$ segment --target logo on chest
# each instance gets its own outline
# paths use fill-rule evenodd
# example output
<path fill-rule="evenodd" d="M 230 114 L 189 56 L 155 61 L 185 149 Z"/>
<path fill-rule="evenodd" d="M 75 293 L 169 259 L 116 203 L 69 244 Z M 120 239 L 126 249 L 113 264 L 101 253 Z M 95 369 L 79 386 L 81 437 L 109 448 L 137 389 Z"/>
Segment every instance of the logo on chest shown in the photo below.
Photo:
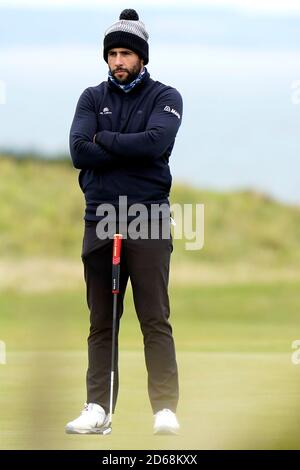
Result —
<path fill-rule="evenodd" d="M 112 114 L 112 113 L 108 107 L 104 107 L 102 111 L 99 112 L 100 115 L 105 115 Z"/>

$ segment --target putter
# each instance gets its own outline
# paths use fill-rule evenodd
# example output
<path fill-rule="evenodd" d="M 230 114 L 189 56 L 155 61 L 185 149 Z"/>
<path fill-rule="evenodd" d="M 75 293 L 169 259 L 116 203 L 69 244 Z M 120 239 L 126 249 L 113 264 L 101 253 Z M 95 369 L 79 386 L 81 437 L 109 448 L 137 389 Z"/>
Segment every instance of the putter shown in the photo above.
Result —
<path fill-rule="evenodd" d="M 104 422 L 102 426 L 96 429 L 91 432 L 85 432 L 82 434 L 91 434 L 106 435 L 111 434 L 112 430 L 113 399 L 114 378 L 115 368 L 115 360 L 116 338 L 116 331 L 117 309 L 117 297 L 119 292 L 120 272 L 120 261 L 121 249 L 123 234 L 114 234 L 113 243 L 112 266 L 112 283 L 113 305 L 112 335 L 111 363 L 110 395 L 109 409 L 109 413 Z M 67 429 L 65 433 L 72 434 L 75 433 Z"/>
<path fill-rule="evenodd" d="M 108 434 L 112 432 L 113 399 L 114 382 L 115 364 L 115 357 L 116 335 L 117 308 L 117 299 L 119 291 L 120 275 L 120 260 L 122 240 L 123 237 L 122 234 L 114 234 L 113 244 L 112 267 L 112 283 L 113 305 L 112 337 L 111 364 L 110 396 L 109 413 L 107 428 L 103 430 L 102 434 Z"/>
<path fill-rule="evenodd" d="M 112 430 L 113 399 L 114 376 L 115 368 L 115 356 L 116 334 L 117 305 L 117 296 L 119 292 L 120 268 L 120 259 L 122 239 L 123 238 L 122 234 L 114 234 L 113 243 L 112 268 L 112 282 L 113 304 L 112 336 L 111 364 L 110 394 L 109 412 L 108 417 L 102 427 L 95 432 L 100 435 L 106 435 L 111 434 Z"/>

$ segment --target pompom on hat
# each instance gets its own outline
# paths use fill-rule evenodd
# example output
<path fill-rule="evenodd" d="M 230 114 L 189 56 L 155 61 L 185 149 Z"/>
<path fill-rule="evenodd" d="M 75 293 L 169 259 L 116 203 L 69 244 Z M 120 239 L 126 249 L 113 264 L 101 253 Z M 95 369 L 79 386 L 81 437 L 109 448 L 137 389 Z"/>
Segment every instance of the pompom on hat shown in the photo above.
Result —
<path fill-rule="evenodd" d="M 108 62 L 108 53 L 110 49 L 123 47 L 132 50 L 141 57 L 144 61 L 145 66 L 149 60 L 149 53 L 148 40 L 149 36 L 145 28 L 144 23 L 139 20 L 139 17 L 136 11 L 132 9 L 126 9 L 121 12 L 118 22 L 114 23 L 111 27 L 106 30 L 103 45 L 103 56 L 105 61 Z"/>

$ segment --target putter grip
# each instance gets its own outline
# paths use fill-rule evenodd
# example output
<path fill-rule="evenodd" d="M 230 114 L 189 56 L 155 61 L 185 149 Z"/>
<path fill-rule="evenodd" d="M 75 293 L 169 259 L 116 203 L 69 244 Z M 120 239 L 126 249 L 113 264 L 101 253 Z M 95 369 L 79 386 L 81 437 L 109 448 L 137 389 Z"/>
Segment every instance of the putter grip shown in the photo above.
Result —
<path fill-rule="evenodd" d="M 114 265 L 118 265 L 120 262 L 121 246 L 122 242 L 122 238 L 123 238 L 122 234 L 116 234 L 114 235 L 113 250 L 113 263 Z"/>
<path fill-rule="evenodd" d="M 114 236 L 113 247 L 112 270 L 112 293 L 115 294 L 119 293 L 120 270 L 120 259 L 121 251 L 122 239 L 122 235 L 120 234 L 115 234 Z"/>

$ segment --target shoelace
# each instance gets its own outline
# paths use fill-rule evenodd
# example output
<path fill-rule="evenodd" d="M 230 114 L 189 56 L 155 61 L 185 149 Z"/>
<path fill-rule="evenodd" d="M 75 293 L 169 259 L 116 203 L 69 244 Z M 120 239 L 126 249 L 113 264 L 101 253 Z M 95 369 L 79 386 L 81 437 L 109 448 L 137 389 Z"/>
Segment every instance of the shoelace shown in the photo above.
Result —
<path fill-rule="evenodd" d="M 84 415 L 90 412 L 92 410 L 89 410 L 89 406 L 86 402 L 84 405 L 84 409 L 82 410 L 81 415 Z M 101 424 L 101 425 L 106 423 L 108 419 L 108 415 L 104 417 L 106 418 L 105 419 L 103 423 L 102 424 L 102 420 L 100 424 Z M 97 423 L 99 422 L 96 422 L 95 426 L 99 425 Z"/>
<path fill-rule="evenodd" d="M 91 411 L 91 409 L 89 409 L 89 406 L 86 402 L 84 405 L 84 408 L 81 413 L 82 415 L 87 413 Z"/>
<path fill-rule="evenodd" d="M 81 415 L 82 415 L 88 412 L 89 410 L 88 409 L 88 405 L 86 402 L 84 405 L 84 409 L 82 410 Z"/>

